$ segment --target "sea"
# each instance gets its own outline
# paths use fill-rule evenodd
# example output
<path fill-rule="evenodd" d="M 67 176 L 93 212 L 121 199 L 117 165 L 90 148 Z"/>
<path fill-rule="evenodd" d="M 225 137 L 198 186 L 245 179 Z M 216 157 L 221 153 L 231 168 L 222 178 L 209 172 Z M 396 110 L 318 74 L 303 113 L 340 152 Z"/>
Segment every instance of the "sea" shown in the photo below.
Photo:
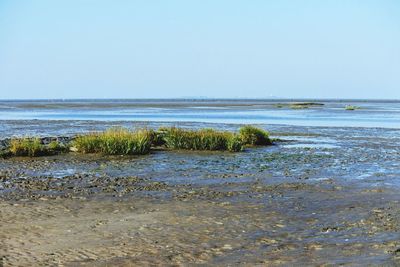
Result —
<path fill-rule="evenodd" d="M 183 122 L 223 124 L 246 124 L 285 125 L 314 127 L 355 127 L 378 128 L 391 128 L 396 129 L 400 128 L 400 101 L 392 100 L 347 100 L 297 99 L 153 99 L 93 99 L 91 100 L 6 100 L 0 101 L 0 122 L 4 126 L 0 126 L 0 133 L 4 135 L 5 126 L 11 122 L 60 121 L 123 122 L 173 122 L 178 123 Z M 353 110 L 348 110 L 349 105 L 356 108 Z M 304 106 L 298 106 L 299 102 Z"/>

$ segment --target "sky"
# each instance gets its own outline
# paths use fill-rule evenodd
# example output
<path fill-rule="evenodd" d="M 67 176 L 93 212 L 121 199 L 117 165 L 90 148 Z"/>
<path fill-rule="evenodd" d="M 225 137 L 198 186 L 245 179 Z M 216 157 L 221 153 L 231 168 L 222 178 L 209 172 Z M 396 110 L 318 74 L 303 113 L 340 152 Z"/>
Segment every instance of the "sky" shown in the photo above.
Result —
<path fill-rule="evenodd" d="M 183 97 L 236 98 L 359 98 L 400 99 L 400 0 L 303 0 L 192 0 L 147 0 L 143 1 L 127 0 L 18 0 L 0 0 L 0 99 L 127 98 L 179 98 Z"/>

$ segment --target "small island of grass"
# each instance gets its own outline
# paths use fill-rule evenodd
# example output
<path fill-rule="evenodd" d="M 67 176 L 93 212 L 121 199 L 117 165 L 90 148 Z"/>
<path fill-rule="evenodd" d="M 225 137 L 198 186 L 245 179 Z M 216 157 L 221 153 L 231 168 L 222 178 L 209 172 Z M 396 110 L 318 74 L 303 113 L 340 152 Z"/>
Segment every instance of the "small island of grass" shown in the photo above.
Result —
<path fill-rule="evenodd" d="M 360 107 L 351 105 L 347 105 L 346 107 L 345 105 L 345 110 L 350 111 L 352 111 L 360 109 Z"/>
<path fill-rule="evenodd" d="M 242 151 L 245 147 L 256 146 L 264 146 L 271 145 L 272 142 L 267 131 L 256 127 L 247 125 L 240 128 L 238 132 L 220 131 L 213 129 L 207 129 L 192 130 L 173 127 L 161 128 L 157 130 L 147 129 L 130 130 L 125 128 L 113 128 L 100 132 L 88 133 L 76 136 L 66 143 L 55 141 L 45 144 L 42 139 L 33 137 L 19 138 L 14 138 L 10 140 L 8 148 L 1 150 L 2 157 L 13 156 L 24 156 L 33 157 L 51 155 L 70 152 L 85 153 L 96 153 L 106 155 L 142 155 L 149 154 L 153 148 L 163 148 L 169 150 L 191 150 L 222 151 L 237 152 Z"/>
<path fill-rule="evenodd" d="M 280 103 L 273 105 L 277 108 L 282 108 L 299 109 L 306 109 L 314 107 L 321 107 L 325 105 L 323 103 L 313 102 L 293 102 L 291 103 Z"/>

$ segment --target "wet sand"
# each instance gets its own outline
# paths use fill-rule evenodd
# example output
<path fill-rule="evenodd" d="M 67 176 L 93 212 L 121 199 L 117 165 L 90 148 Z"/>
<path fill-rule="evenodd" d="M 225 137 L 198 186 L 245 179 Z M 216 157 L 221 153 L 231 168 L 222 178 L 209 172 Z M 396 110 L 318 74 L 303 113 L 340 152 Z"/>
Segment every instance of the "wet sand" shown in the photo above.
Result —
<path fill-rule="evenodd" d="M 364 265 L 398 265 L 400 204 L 397 192 L 387 189 L 365 190 L 339 187 L 329 182 L 322 182 L 313 186 L 288 184 L 273 186 L 251 185 L 243 186 L 243 190 L 233 191 L 220 188 L 204 188 L 176 193 L 170 198 L 133 194 L 122 197 L 101 194 L 91 198 L 82 197 L 70 198 L 44 198 L 1 201 L 0 233 L 2 262 L 4 266 L 115 266 L 174 265 L 203 264 L 221 266 L 285 266 L 294 264 L 298 266 L 318 266 L 326 264 Z"/>

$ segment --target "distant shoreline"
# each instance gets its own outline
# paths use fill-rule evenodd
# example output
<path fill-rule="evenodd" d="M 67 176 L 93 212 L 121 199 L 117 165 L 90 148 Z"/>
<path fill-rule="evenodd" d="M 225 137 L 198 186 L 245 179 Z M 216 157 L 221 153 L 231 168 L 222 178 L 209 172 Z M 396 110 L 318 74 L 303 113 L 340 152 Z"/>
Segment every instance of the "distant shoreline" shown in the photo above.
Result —
<path fill-rule="evenodd" d="M 3 102 L 39 102 L 60 103 L 83 102 L 92 102 L 96 103 L 109 102 L 128 102 L 133 103 L 137 102 L 141 103 L 152 102 L 199 102 L 205 103 L 210 102 L 255 102 L 260 103 L 267 102 L 265 103 L 288 102 L 340 102 L 344 103 L 357 102 L 371 102 L 394 103 L 400 103 L 400 99 L 345 99 L 337 98 L 339 99 L 331 98 L 92 98 L 71 98 L 69 99 L 0 99 L 0 103 Z"/>

